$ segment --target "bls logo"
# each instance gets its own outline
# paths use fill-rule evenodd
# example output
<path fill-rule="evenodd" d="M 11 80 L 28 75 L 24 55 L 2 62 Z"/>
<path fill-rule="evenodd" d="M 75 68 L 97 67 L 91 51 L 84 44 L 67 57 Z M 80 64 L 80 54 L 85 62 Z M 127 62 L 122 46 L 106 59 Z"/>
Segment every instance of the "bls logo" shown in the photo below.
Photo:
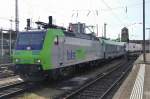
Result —
<path fill-rule="evenodd" d="M 75 52 L 71 50 L 67 50 L 67 60 L 70 60 L 75 59 L 76 55 L 76 53 Z"/>

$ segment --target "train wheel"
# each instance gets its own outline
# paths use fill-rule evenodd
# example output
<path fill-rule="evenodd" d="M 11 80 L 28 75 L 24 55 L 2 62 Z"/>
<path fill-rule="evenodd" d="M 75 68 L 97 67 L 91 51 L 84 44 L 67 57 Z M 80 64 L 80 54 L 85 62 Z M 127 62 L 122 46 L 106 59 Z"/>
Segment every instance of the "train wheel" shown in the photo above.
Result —
<path fill-rule="evenodd" d="M 67 67 L 63 68 L 60 68 L 60 73 L 61 77 L 65 78 L 63 77 L 69 77 L 73 72 L 73 67 Z"/>
<path fill-rule="evenodd" d="M 55 69 L 54 71 L 53 69 L 49 75 L 49 78 L 53 80 L 59 80 L 61 78 L 60 75 L 59 69 Z"/>

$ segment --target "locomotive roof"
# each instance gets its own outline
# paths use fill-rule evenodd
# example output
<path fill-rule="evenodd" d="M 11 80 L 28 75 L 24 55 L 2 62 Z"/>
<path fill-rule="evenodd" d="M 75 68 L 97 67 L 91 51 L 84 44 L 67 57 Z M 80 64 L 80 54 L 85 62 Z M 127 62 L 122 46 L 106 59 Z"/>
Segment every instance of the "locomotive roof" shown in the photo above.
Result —
<path fill-rule="evenodd" d="M 92 40 L 99 40 L 97 37 L 92 34 L 78 33 L 70 32 L 66 31 L 64 32 L 65 36 L 66 36 L 78 38 Z"/>
<path fill-rule="evenodd" d="M 33 32 L 44 32 L 48 30 L 44 29 L 34 29 L 36 30 L 31 29 L 33 30 L 29 30 L 19 31 L 22 32 L 30 33 Z"/>
<path fill-rule="evenodd" d="M 117 42 L 115 41 L 102 39 L 103 42 L 107 44 L 117 45 L 124 46 L 125 44 L 125 42 Z"/>

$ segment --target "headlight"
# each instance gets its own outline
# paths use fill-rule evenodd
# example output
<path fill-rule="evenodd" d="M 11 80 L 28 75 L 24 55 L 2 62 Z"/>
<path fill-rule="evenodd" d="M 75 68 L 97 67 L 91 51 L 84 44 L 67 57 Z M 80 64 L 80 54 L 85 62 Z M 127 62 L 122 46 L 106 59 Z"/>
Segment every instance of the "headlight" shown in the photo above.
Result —
<path fill-rule="evenodd" d="M 41 60 L 40 59 L 36 59 L 35 62 L 37 63 L 41 63 Z"/>
<path fill-rule="evenodd" d="M 19 62 L 19 59 L 15 59 L 15 62 Z"/>
<path fill-rule="evenodd" d="M 42 60 L 37 60 L 38 63 L 42 62 L 40 61 Z"/>

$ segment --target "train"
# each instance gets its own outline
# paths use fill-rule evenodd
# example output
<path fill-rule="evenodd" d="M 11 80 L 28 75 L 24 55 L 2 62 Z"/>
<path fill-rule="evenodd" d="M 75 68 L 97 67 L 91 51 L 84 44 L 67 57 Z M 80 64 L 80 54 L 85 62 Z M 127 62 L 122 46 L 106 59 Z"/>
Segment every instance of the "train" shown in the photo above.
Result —
<path fill-rule="evenodd" d="M 23 79 L 37 81 L 49 78 L 57 78 L 63 75 L 64 76 L 73 70 L 82 66 L 86 66 L 85 67 L 91 66 L 86 64 L 95 64 L 102 61 L 103 60 L 111 59 L 122 56 L 126 54 L 125 45 L 125 43 L 121 42 L 117 42 L 96 37 L 93 33 L 89 34 L 85 34 L 85 24 L 78 23 L 76 24 L 70 24 L 69 28 L 68 29 L 58 26 L 52 24 L 52 16 L 49 17 L 49 21 L 48 23 L 40 22 L 41 21 L 36 22 L 38 25 L 38 29 L 30 29 L 30 27 L 28 23 L 27 30 L 19 32 L 16 42 L 16 45 L 12 56 L 13 62 L 15 65 L 15 72 L 20 75 Z"/>
<path fill-rule="evenodd" d="M 142 44 L 132 43 L 127 43 L 125 44 L 126 48 L 127 55 L 128 57 L 132 57 L 139 56 L 142 52 Z"/>

